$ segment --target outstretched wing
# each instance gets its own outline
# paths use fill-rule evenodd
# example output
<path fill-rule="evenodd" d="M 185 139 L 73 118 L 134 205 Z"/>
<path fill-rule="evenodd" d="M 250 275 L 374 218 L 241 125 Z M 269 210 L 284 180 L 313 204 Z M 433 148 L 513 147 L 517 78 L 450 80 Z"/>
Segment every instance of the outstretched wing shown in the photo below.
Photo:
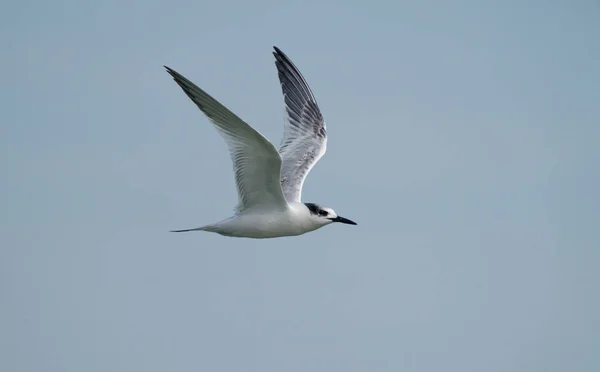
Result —
<path fill-rule="evenodd" d="M 277 68 L 285 103 L 287 116 L 287 122 L 284 128 L 284 136 L 279 151 L 282 159 L 281 178 L 281 186 L 288 202 L 301 202 L 302 185 L 307 175 L 317 162 L 325 154 L 327 138 L 325 122 L 313 94 L 304 78 L 289 58 L 278 48 L 274 47 L 275 64 Z"/>
<path fill-rule="evenodd" d="M 238 195 L 238 204 L 236 208 L 238 212 L 257 205 L 268 205 L 272 208 L 288 206 L 280 184 L 281 158 L 274 146 L 257 131 L 189 80 L 171 68 L 165 66 L 168 72 L 187 95 L 213 123 L 228 145 L 233 165 Z"/>

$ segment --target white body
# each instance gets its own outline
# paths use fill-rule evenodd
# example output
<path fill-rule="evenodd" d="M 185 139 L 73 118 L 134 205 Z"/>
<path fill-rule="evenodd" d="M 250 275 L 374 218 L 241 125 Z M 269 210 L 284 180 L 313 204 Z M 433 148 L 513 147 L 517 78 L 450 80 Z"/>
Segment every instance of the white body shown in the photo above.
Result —
<path fill-rule="evenodd" d="M 310 213 L 303 203 L 289 203 L 289 208 L 282 210 L 275 210 L 259 206 L 245 210 L 227 219 L 214 224 L 199 228 L 198 230 L 208 231 L 231 237 L 270 238 L 299 235 L 313 231 L 333 221 L 323 221 L 315 218 L 311 218 Z"/>
<path fill-rule="evenodd" d="M 180 74 L 165 66 L 174 79 L 189 97 L 211 121 L 227 143 L 233 163 L 238 196 L 238 204 L 235 209 L 236 214 L 229 219 L 194 229 L 176 230 L 176 232 L 193 231 L 208 231 L 231 237 L 266 238 L 298 235 L 315 230 L 332 222 L 355 223 L 339 216 L 331 209 L 308 203 L 301 203 L 302 186 L 307 175 L 326 150 L 327 139 L 325 122 L 313 94 L 301 74 L 285 54 L 275 47 L 274 53 L 288 117 L 279 151 L 257 131 L 200 88 Z"/>

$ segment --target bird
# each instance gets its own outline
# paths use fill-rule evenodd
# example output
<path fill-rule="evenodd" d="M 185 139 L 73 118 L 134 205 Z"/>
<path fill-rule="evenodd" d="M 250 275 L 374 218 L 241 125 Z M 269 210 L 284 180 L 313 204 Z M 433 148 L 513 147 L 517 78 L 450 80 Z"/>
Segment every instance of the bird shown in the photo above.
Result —
<path fill-rule="evenodd" d="M 308 84 L 296 66 L 278 47 L 274 46 L 275 63 L 284 99 L 286 116 L 283 138 L 278 149 L 260 133 L 195 84 L 173 69 L 165 65 L 165 69 L 186 94 L 214 125 L 227 144 L 233 165 L 238 201 L 233 216 L 215 223 L 195 228 L 171 231 L 176 232 L 203 231 L 216 233 L 228 237 L 260 239 L 302 235 L 335 222 L 346 224 L 357 225 L 354 221 L 340 216 L 331 208 L 314 203 L 302 203 L 301 198 L 303 185 L 307 175 L 326 151 L 327 141 L 326 125 L 322 113 Z"/>

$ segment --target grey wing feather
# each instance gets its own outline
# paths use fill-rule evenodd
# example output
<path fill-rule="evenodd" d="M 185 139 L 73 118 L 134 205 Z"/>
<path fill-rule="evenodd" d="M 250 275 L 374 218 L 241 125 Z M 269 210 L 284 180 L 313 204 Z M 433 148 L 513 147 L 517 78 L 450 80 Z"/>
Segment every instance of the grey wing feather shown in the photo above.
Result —
<path fill-rule="evenodd" d="M 301 202 L 302 186 L 307 175 L 320 158 L 325 154 L 327 138 L 326 131 L 326 125 L 315 98 L 305 79 L 289 58 L 278 48 L 274 46 L 274 56 L 286 108 L 287 122 L 284 128 L 284 135 L 279 151 L 282 159 L 281 178 L 281 186 L 288 202 L 294 201 Z"/>
<path fill-rule="evenodd" d="M 165 66 L 168 72 L 188 96 L 213 123 L 227 143 L 234 166 L 235 178 L 238 194 L 238 204 L 236 208 L 238 212 L 253 206 L 267 204 L 274 208 L 287 208 L 287 203 L 280 184 L 281 158 L 274 146 L 257 131 L 192 82 L 171 68 Z"/>

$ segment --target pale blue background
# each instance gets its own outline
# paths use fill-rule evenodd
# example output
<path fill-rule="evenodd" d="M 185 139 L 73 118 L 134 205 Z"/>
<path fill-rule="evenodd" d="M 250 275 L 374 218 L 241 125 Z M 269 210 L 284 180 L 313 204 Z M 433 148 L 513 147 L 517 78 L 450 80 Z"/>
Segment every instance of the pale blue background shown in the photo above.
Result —
<path fill-rule="evenodd" d="M 3 3 L 0 13 L 0 371 L 487 371 L 600 371 L 599 229 L 600 213 L 600 4 L 596 1 L 337 1 L 32 1 Z M 321 203 L 358 222 L 358 227 L 335 225 L 301 237 L 267 240 L 230 239 L 207 233 L 171 234 L 169 229 L 194 227 L 229 216 L 236 202 L 230 161 L 222 139 L 161 67 L 165 63 L 192 79 L 278 144 L 282 133 L 283 103 L 271 52 L 272 44 L 281 47 L 301 69 L 314 90 L 329 126 L 329 151 L 309 176 L 303 199 Z"/>

